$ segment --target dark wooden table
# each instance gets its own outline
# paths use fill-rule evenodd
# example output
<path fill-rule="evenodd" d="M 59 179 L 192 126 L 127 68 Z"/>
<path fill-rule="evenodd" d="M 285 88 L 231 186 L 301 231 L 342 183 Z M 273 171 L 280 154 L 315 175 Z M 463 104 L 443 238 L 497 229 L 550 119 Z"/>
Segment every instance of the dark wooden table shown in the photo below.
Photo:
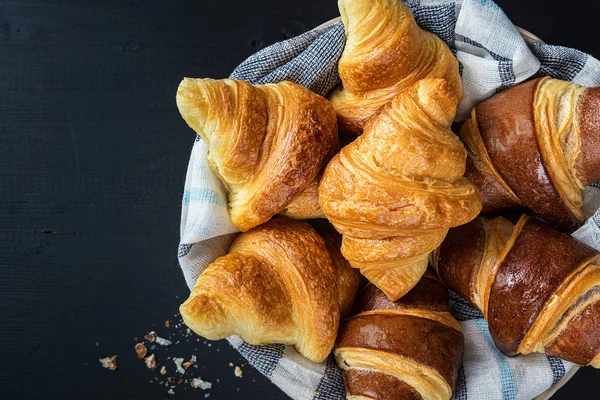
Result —
<path fill-rule="evenodd" d="M 176 260 L 181 198 L 187 162 L 194 135 L 179 116 L 174 102 L 176 87 L 183 76 L 223 78 L 246 57 L 266 45 L 296 35 L 337 16 L 336 0 L 173 1 L 103 0 L 0 0 L 0 296 L 2 359 L 0 363 L 0 398 L 40 399 L 202 398 L 210 391 L 210 398 L 286 398 L 279 390 L 249 366 L 225 341 L 209 345 L 177 326 L 176 308 L 188 292 Z M 575 2 L 532 0 L 498 0 L 513 21 L 551 43 L 577 47 L 600 57 L 597 29 L 600 10 L 598 1 Z M 174 341 L 172 345 L 151 350 L 168 370 L 167 375 L 149 371 L 132 351 L 135 341 L 151 330 Z M 207 392 L 181 384 L 167 387 L 158 383 L 173 375 L 175 365 L 169 357 L 189 358 L 196 354 L 198 368 L 190 367 L 186 374 L 213 382 L 213 388 Z M 555 398 L 597 398 L 596 383 L 600 373 L 590 368 L 582 370 Z M 98 358 L 118 353 L 118 372 L 101 369 Z M 243 369 L 243 378 L 235 377 L 231 363 Z"/>

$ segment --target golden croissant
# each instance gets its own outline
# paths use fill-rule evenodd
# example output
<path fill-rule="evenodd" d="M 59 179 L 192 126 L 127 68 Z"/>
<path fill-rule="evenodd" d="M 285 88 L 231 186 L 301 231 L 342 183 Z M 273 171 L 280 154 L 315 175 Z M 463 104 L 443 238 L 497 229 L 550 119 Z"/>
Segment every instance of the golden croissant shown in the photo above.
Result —
<path fill-rule="evenodd" d="M 491 220 L 480 217 L 468 224 L 451 230 L 434 258 L 434 264 L 443 283 L 469 301 L 482 312 L 488 322 L 491 335 L 498 348 L 507 355 L 526 354 L 537 352 L 553 355 L 578 364 L 600 367 L 600 253 L 594 249 L 543 222 L 524 216 L 515 225 L 501 217 Z"/>
<path fill-rule="evenodd" d="M 360 268 L 362 274 L 378 287 L 392 300 L 396 300 L 411 289 L 419 280 L 427 268 L 429 254 L 442 242 L 449 228 L 463 224 L 473 219 L 481 209 L 481 198 L 476 188 L 463 177 L 467 153 L 462 144 L 449 128 L 456 111 L 458 100 L 449 84 L 444 79 L 426 79 L 418 82 L 397 96 L 366 124 L 363 135 L 342 149 L 325 168 L 319 188 L 319 201 L 324 214 L 343 236 L 342 253 L 354 268 Z"/>
<path fill-rule="evenodd" d="M 496 212 L 509 209 L 528 208 L 555 225 L 566 230 L 573 230 L 582 224 L 585 218 L 581 208 L 583 201 L 582 188 L 600 179 L 600 88 L 588 88 L 572 83 L 546 77 L 532 80 L 504 91 L 481 103 L 473 109 L 470 119 L 463 125 L 460 134 L 467 144 L 470 151 L 466 177 L 482 191 L 484 212 Z"/>
<path fill-rule="evenodd" d="M 177 104 L 181 114 L 190 127 L 196 131 L 208 145 L 209 151 L 207 158 L 210 166 L 228 190 L 229 211 L 232 222 L 242 232 L 268 221 L 274 215 L 289 208 L 287 216 L 300 219 L 319 215 L 314 180 L 328 158 L 339 146 L 335 112 L 327 100 L 300 85 L 290 82 L 254 86 L 246 82 L 227 79 L 221 80 L 185 78 L 180 84 L 177 94 Z"/>
<path fill-rule="evenodd" d="M 368 285 L 357 295 L 351 316 L 341 323 L 334 352 L 338 364 L 343 371 L 347 399 L 450 399 L 455 389 L 463 355 L 464 339 L 460 325 L 448 311 L 448 291 L 432 273 L 427 273 L 423 278 L 408 294 L 398 301 L 392 303 L 376 286 Z"/>
<path fill-rule="evenodd" d="M 447 80 L 459 101 L 462 96 L 462 85 L 459 73 L 458 61 L 444 42 L 435 35 L 419 28 L 415 21 L 409 8 L 401 0 L 339 0 L 338 4 L 346 32 L 346 44 L 338 65 L 342 86 L 333 92 L 329 98 L 337 113 L 341 132 L 357 135 L 361 134 L 368 118 L 400 92 L 408 88 L 419 80 L 426 78 L 443 78 Z"/>
<path fill-rule="evenodd" d="M 282 218 L 273 219 L 262 225 L 239 235 L 230 247 L 228 254 L 215 260 L 200 276 L 188 299 L 179 308 L 186 325 L 196 333 L 210 340 L 222 339 L 234 334 L 241 336 L 248 343 L 257 345 L 262 344 L 281 343 L 294 345 L 299 352 L 312 361 L 321 362 L 329 355 L 334 344 L 340 318 L 340 310 L 347 311 L 352 303 L 359 281 L 358 273 L 347 265 L 339 255 L 330 256 L 328 249 L 339 251 L 335 245 L 328 245 L 308 223 Z"/>

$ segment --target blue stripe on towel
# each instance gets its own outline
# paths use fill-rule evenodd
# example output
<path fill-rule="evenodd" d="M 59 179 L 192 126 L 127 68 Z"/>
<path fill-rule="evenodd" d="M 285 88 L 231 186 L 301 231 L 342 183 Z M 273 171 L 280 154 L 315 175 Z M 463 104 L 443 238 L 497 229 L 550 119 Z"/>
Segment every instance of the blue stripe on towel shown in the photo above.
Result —
<path fill-rule="evenodd" d="M 487 323 L 482 319 L 476 319 L 474 322 L 481 334 L 487 342 L 498 365 L 500 370 L 500 381 L 502 388 L 503 400 L 515 400 L 515 391 L 514 378 L 509 364 L 504 358 L 504 356 L 495 345 L 489 331 Z"/>
<path fill-rule="evenodd" d="M 313 395 L 312 400 L 337 400 L 345 398 L 345 388 L 341 369 L 337 367 L 335 359 L 331 354 L 326 362 L 326 368 L 323 379 L 319 383 Z"/>
<path fill-rule="evenodd" d="M 566 371 L 564 365 L 562 361 L 556 357 L 548 355 L 545 357 L 547 357 L 549 364 L 550 365 L 553 377 L 553 381 L 552 385 L 556 384 L 565 375 Z"/>
<path fill-rule="evenodd" d="M 182 201 L 183 205 L 187 205 L 191 202 L 198 203 L 208 203 L 215 204 L 221 206 L 226 207 L 227 203 L 224 197 L 220 194 L 210 189 L 206 188 L 193 188 L 193 189 L 184 191 L 183 199 Z"/>

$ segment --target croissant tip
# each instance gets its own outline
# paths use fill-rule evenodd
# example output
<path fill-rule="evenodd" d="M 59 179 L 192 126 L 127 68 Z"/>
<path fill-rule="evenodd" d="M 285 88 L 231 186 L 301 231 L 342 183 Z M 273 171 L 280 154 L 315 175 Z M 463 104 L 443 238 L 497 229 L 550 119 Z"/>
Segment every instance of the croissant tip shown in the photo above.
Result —
<path fill-rule="evenodd" d="M 455 117 L 458 104 L 458 98 L 448 81 L 442 78 L 434 78 L 432 79 L 424 79 L 417 82 L 414 87 L 416 94 L 419 103 L 426 113 L 438 120 L 444 125 L 450 125 Z"/>
<path fill-rule="evenodd" d="M 197 87 L 197 81 L 199 81 L 202 79 L 194 78 L 184 77 L 180 83 L 177 90 L 176 96 L 178 99 L 182 97 L 182 95 L 193 90 L 194 87 Z"/>

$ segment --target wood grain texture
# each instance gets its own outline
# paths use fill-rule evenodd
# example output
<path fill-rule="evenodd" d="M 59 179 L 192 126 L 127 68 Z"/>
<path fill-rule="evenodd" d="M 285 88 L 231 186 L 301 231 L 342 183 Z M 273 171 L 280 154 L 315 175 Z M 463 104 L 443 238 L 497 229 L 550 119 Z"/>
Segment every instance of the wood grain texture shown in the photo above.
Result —
<path fill-rule="evenodd" d="M 148 383 L 149 376 L 133 352 L 133 338 L 171 318 L 182 299 L 188 292 L 176 261 L 181 193 L 193 135 L 177 112 L 174 99 L 177 85 L 183 76 L 226 77 L 237 64 L 262 47 L 307 30 L 337 16 L 337 2 L 317 0 L 190 1 L 132 0 L 0 0 L 0 225 L 0 315 L 4 316 L 0 331 L 4 360 L 0 365 L 0 398 L 48 399 L 167 398 L 166 389 Z M 573 46 L 600 56 L 600 47 L 595 30 L 600 11 L 596 1 L 577 2 L 577 7 L 565 7 L 562 0 L 497 0 L 513 20 L 550 43 Z M 242 380 L 235 378 L 227 362 L 240 363 L 239 357 L 224 343 L 198 354 L 203 379 L 222 382 L 211 390 L 211 398 L 287 398 L 276 388 L 247 366 Z M 559 400 L 595 396 L 598 372 L 585 368 L 554 397 Z M 98 357 L 119 353 L 119 371 L 114 374 L 98 367 Z M 198 391 L 177 392 L 175 398 L 199 398 Z"/>

